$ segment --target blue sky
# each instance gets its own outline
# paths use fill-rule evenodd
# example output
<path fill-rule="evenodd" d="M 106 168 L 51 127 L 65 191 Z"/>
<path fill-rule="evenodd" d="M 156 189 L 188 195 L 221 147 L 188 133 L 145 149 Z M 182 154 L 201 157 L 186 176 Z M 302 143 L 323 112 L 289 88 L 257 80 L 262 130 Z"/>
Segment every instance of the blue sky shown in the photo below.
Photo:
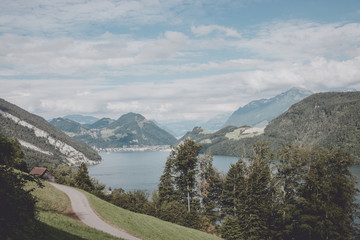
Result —
<path fill-rule="evenodd" d="M 360 0 L 310 0 L 216 0 L 163 0 L 132 1 L 120 0 L 54 0 L 50 1 L 0 0 L 0 97 L 46 118 L 51 118 L 74 113 L 88 115 L 117 118 L 126 112 L 136 112 L 161 122 L 187 120 L 207 120 L 219 114 L 231 112 L 253 100 L 271 97 L 293 87 L 301 87 L 315 92 L 339 89 L 360 89 Z"/>

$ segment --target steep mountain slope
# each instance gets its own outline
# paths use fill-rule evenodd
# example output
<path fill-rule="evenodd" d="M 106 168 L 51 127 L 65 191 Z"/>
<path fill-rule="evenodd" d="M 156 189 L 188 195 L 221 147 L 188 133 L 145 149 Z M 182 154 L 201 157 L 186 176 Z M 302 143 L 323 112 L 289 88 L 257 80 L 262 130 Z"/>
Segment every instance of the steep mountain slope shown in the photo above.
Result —
<path fill-rule="evenodd" d="M 224 125 L 225 126 L 229 126 L 231 125 L 236 126 L 240 126 L 247 125 L 252 126 L 259 125 L 266 126 L 266 124 L 284 112 L 292 105 L 297 102 L 298 102 L 311 94 L 311 92 L 307 90 L 298 88 L 293 88 L 272 98 L 268 99 L 264 99 L 253 101 L 243 107 L 241 107 L 231 115 Z"/>
<path fill-rule="evenodd" d="M 56 128 L 60 129 L 65 132 L 70 133 L 80 133 L 87 130 L 88 128 L 85 127 L 81 124 L 75 121 L 64 118 L 55 118 L 57 119 L 52 119 L 49 123 L 56 127 Z"/>
<path fill-rule="evenodd" d="M 171 145 L 176 141 L 175 137 L 159 127 L 154 123 L 146 119 L 142 115 L 134 113 L 129 113 L 122 116 L 117 120 L 113 120 L 108 118 L 104 118 L 90 125 L 82 125 L 70 120 L 61 118 L 55 119 L 50 123 L 62 130 L 75 139 L 94 147 L 101 148 L 117 148 L 136 145 L 141 146 L 148 145 L 146 146 L 157 145 Z"/>
<path fill-rule="evenodd" d="M 204 146 L 206 150 L 211 152 L 216 155 L 249 156 L 254 142 L 260 140 L 268 142 L 273 150 L 278 150 L 283 143 L 289 142 L 303 146 L 308 146 L 323 147 L 330 146 L 350 152 L 360 163 L 360 92 L 330 92 L 314 94 L 291 106 L 287 111 L 271 121 L 264 130 L 263 134 L 261 134 L 261 128 L 238 127 L 230 126 L 224 128 L 214 133 L 210 133 L 206 132 L 200 128 L 196 128 L 184 136 L 184 138 L 189 137 Z M 251 132 L 253 134 L 243 134 Z"/>
<path fill-rule="evenodd" d="M 0 98 L 0 133 L 7 137 L 18 139 L 24 150 L 25 154 L 25 158 L 29 166 L 40 165 L 44 163 L 52 163 L 57 164 L 61 163 L 72 164 L 78 164 L 82 162 L 93 164 L 101 160 L 101 158 L 96 151 L 74 140 L 47 122 L 47 121 L 40 117 L 30 113 Z"/>
<path fill-rule="evenodd" d="M 358 158 L 360 157 L 360 92 L 334 92 L 332 93 L 321 93 L 315 94 L 294 105 L 287 111 L 271 122 L 265 129 L 265 136 L 267 141 L 271 142 L 274 147 L 278 147 L 282 142 L 292 142 L 304 146 L 308 145 L 313 146 L 332 146 L 342 149 L 351 153 Z"/>
<path fill-rule="evenodd" d="M 246 149 L 251 147 L 253 140 L 257 137 L 262 135 L 264 131 L 264 128 L 260 128 L 247 126 L 238 127 L 232 126 L 227 126 L 213 133 L 205 130 L 199 127 L 195 127 L 192 131 L 183 136 L 177 143 L 179 144 L 187 138 L 189 138 L 200 144 L 204 147 L 204 150 L 216 155 L 242 156 Z"/>

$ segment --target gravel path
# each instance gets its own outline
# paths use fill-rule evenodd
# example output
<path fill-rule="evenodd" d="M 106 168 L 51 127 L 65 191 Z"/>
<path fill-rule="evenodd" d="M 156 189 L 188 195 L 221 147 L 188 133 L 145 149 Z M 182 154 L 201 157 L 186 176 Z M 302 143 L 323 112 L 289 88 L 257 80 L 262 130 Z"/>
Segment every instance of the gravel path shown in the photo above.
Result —
<path fill-rule="evenodd" d="M 142 240 L 135 237 L 108 224 L 101 219 L 94 213 L 89 204 L 88 200 L 84 194 L 77 190 L 73 188 L 67 186 L 51 183 L 55 187 L 60 190 L 66 193 L 69 197 L 71 201 L 72 208 L 75 213 L 83 223 L 91 227 L 110 234 L 117 237 L 129 240 Z"/>

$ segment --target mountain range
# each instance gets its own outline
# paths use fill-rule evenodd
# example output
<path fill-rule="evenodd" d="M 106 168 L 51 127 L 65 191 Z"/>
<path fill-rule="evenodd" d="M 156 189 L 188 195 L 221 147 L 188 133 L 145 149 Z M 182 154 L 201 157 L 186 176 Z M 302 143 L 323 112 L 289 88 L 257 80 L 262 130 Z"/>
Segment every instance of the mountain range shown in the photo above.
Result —
<path fill-rule="evenodd" d="M 82 124 L 92 124 L 99 120 L 98 118 L 91 116 L 86 116 L 78 114 L 73 114 L 71 115 L 67 115 L 63 117 L 66 119 L 67 119 L 75 121 Z"/>
<path fill-rule="evenodd" d="M 314 94 L 293 105 L 285 112 L 271 121 L 265 128 L 259 128 L 247 126 L 240 127 L 230 126 L 225 127 L 214 133 L 210 133 L 200 128 L 195 128 L 187 134 L 180 141 L 187 137 L 191 138 L 205 147 L 205 149 L 215 155 L 229 155 L 241 157 L 247 157 L 252 154 L 249 150 L 255 141 L 262 140 L 269 143 L 270 147 L 274 150 L 279 149 L 282 144 L 289 142 L 302 146 L 306 146 L 325 147 L 330 146 L 348 151 L 360 162 L 360 92 L 329 92 Z"/>
<path fill-rule="evenodd" d="M 262 99 L 253 101 L 235 111 L 224 124 L 223 127 L 228 126 L 238 126 L 238 127 L 246 125 L 251 126 L 261 126 L 265 127 L 270 121 L 278 116 L 287 110 L 293 104 L 298 102 L 308 96 L 312 94 L 312 92 L 305 89 L 297 88 L 292 88 L 287 91 L 268 99 Z"/>
<path fill-rule="evenodd" d="M 0 99 L 0 134 L 1 134 L 9 138 L 16 138 L 23 148 L 25 155 L 25 159 L 29 167 L 41 165 L 45 163 L 50 164 L 58 164 L 62 163 L 74 165 L 78 165 L 82 162 L 89 164 L 94 164 L 101 160 L 101 158 L 96 151 L 83 144 L 76 141 L 48 123 L 46 120 L 36 115 L 30 113 L 21 108 L 2 99 Z"/>
<path fill-rule="evenodd" d="M 203 121 L 196 120 L 174 121 L 171 122 L 161 121 L 160 126 L 165 129 L 165 128 L 175 136 L 178 137 L 182 137 L 196 126 L 208 131 L 217 131 L 222 128 L 228 126 L 235 126 L 240 127 L 245 125 L 250 126 L 264 127 L 272 120 L 287 110 L 292 105 L 312 94 L 312 92 L 308 90 L 294 87 L 285 92 L 268 99 L 262 99 L 253 101 L 244 106 L 239 108 L 234 112 L 220 114 L 208 120 L 201 120 Z"/>
<path fill-rule="evenodd" d="M 91 124 L 86 124 L 86 125 L 64 118 L 57 118 L 50 121 L 52 125 L 60 129 L 73 138 L 90 146 L 98 148 L 118 148 L 134 146 L 170 145 L 176 142 L 176 138 L 164 130 L 159 127 L 153 122 L 148 120 L 142 115 L 135 113 L 128 113 L 115 120 L 108 118 L 103 118 Z"/>

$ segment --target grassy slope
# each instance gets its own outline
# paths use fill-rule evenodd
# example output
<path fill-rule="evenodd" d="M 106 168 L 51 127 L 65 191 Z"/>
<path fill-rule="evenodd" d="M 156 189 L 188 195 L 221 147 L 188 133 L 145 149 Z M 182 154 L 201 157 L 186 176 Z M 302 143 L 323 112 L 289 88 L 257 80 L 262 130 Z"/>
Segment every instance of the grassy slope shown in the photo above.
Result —
<path fill-rule="evenodd" d="M 42 232 L 38 239 L 68 239 L 66 240 L 99 239 L 112 240 L 117 238 L 97 230 L 90 228 L 78 221 L 71 211 L 71 206 L 70 201 L 66 194 L 55 188 L 51 185 L 45 182 L 45 187 L 42 189 L 37 188 L 33 193 L 38 199 L 37 208 L 39 212 L 38 217 L 41 226 Z M 115 206 L 88 193 L 84 192 L 87 196 L 91 205 L 98 214 L 108 222 L 137 236 L 143 239 L 154 240 L 168 239 L 177 240 L 200 239 L 202 240 L 221 239 L 216 237 L 194 229 L 184 227 L 164 221 L 158 219 L 147 215 L 134 213 Z"/>
<path fill-rule="evenodd" d="M 95 211 L 99 215 L 109 223 L 119 227 L 134 235 L 141 237 L 142 239 L 153 240 L 159 240 L 163 239 L 184 240 L 193 239 L 191 240 L 220 239 L 218 237 L 193 229 L 166 222 L 151 216 L 136 213 L 117 207 L 90 194 L 85 193 L 87 196 L 92 207 Z"/>
<path fill-rule="evenodd" d="M 71 206 L 69 198 L 62 192 L 56 189 L 48 183 L 44 183 L 45 187 L 42 189 L 37 188 L 33 193 L 38 199 L 37 208 L 39 212 L 38 217 L 40 229 L 37 239 L 51 239 L 60 240 L 64 239 L 71 240 L 93 239 L 103 240 L 101 239 L 111 240 L 120 239 L 107 234 L 89 227 L 78 221 L 75 216 L 71 212 Z"/>

